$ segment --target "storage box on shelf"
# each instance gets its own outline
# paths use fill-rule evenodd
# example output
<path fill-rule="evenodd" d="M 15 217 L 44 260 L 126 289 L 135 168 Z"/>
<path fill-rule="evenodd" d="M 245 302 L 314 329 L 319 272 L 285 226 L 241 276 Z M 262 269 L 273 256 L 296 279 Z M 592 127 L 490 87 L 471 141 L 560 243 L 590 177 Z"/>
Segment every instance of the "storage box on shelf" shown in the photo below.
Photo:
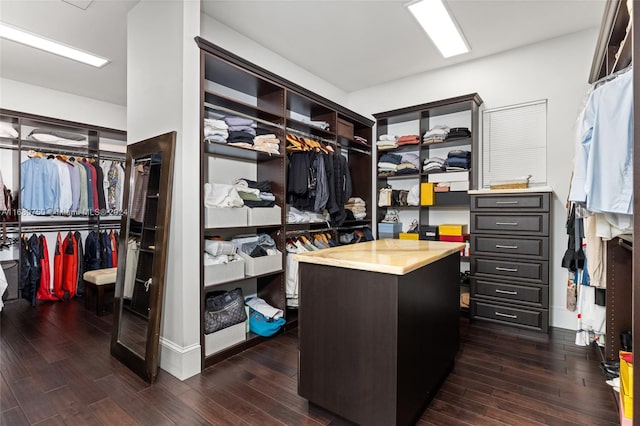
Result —
<path fill-rule="evenodd" d="M 243 206 L 244 207 L 225 208 L 205 207 L 205 215 L 204 224 L 205 228 L 237 227 L 247 226 L 248 222 L 248 208 Z"/>
<path fill-rule="evenodd" d="M 549 251 L 550 193 L 475 194 L 471 196 L 472 207 L 471 220 L 471 293 L 470 310 L 472 318 L 486 320 L 548 333 L 549 319 L 549 268 L 548 255 Z"/>
<path fill-rule="evenodd" d="M 245 287 L 271 305 L 286 312 L 285 281 L 283 256 L 287 231 L 291 229 L 306 229 L 317 225 L 301 224 L 289 226 L 285 224 L 287 157 L 285 150 L 287 132 L 320 141 L 333 147 L 337 155 L 347 156 L 351 171 L 353 194 L 363 198 L 368 208 L 373 208 L 373 198 L 371 192 L 371 129 L 373 122 L 198 37 L 196 41 L 201 50 L 202 75 L 201 79 L 202 119 L 233 115 L 254 120 L 259 131 L 273 133 L 280 139 L 280 154 L 270 154 L 228 144 L 203 142 L 200 174 L 202 186 L 205 182 L 233 183 L 235 179 L 245 178 L 258 181 L 269 181 L 276 200 L 276 206 L 272 208 L 218 209 L 214 212 L 201 206 L 201 242 L 208 236 L 216 236 L 230 240 L 240 235 L 266 233 L 275 241 L 278 255 L 252 258 L 242 253 L 238 255 L 243 261 L 243 274 L 233 284 Z M 237 343 L 227 340 L 213 351 L 204 334 L 203 322 L 205 293 L 211 289 L 207 285 L 212 272 L 201 266 L 201 318 L 202 369 L 265 340 L 259 336 L 247 334 L 246 339 Z M 239 275 L 238 265 L 228 265 L 224 268 L 235 268 L 224 272 L 226 278 L 213 285 L 220 286 Z M 296 326 L 297 320 L 287 315 L 287 327 Z M 371 219 L 359 220 L 357 225 L 369 224 Z M 368 142 L 356 141 L 356 136 Z M 327 227 L 325 222 L 317 227 Z M 204 135 L 204 123 L 200 133 Z"/>
<path fill-rule="evenodd" d="M 280 207 L 276 205 L 272 207 L 263 207 L 249 208 L 247 212 L 247 226 L 257 226 L 278 225 L 282 225 L 282 212 Z"/>
<path fill-rule="evenodd" d="M 234 325 L 210 334 L 205 334 L 205 357 L 247 340 L 246 325 L 248 320 Z"/>
<path fill-rule="evenodd" d="M 245 261 L 241 257 L 235 260 L 227 263 L 210 265 L 204 265 L 204 285 L 205 287 L 226 282 L 238 280 L 245 278 Z"/>

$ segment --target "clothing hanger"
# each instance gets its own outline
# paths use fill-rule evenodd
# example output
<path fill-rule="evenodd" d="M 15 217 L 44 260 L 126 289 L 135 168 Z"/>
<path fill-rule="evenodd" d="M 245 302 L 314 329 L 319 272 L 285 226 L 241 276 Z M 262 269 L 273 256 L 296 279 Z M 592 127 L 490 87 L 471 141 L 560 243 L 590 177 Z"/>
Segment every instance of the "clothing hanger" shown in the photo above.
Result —
<path fill-rule="evenodd" d="M 626 67 L 613 73 L 603 77 L 592 84 L 592 86 L 594 89 L 606 83 L 631 70 L 632 70 L 633 66 L 634 65 L 630 65 Z"/>

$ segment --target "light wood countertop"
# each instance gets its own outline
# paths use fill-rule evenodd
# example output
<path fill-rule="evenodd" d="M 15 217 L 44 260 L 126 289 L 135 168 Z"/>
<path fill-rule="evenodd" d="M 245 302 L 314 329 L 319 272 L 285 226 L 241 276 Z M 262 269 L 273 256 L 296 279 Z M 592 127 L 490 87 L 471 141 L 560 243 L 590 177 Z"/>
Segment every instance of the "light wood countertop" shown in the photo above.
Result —
<path fill-rule="evenodd" d="M 504 189 L 490 189 L 486 188 L 475 190 L 467 190 L 468 194 L 472 195 L 489 194 L 510 194 L 525 193 L 548 192 L 553 192 L 553 188 L 549 186 L 533 186 L 526 188 Z"/>
<path fill-rule="evenodd" d="M 294 255 L 294 259 L 304 263 L 309 263 L 397 275 L 403 275 L 464 249 L 465 244 L 450 242 L 413 240 L 384 239 L 379 240 L 342 246 Z"/>

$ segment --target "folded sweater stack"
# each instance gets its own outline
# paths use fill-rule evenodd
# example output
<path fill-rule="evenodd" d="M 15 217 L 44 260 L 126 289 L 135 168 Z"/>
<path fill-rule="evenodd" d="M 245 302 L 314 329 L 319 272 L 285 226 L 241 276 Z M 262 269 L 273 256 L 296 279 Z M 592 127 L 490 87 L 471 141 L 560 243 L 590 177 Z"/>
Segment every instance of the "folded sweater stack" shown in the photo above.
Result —
<path fill-rule="evenodd" d="M 350 210 L 353 214 L 355 220 L 361 220 L 366 218 L 366 203 L 362 198 L 358 197 L 351 197 L 345 205 L 345 209 Z"/>
<path fill-rule="evenodd" d="M 204 133 L 205 141 L 210 142 L 222 143 L 226 143 L 228 136 L 229 138 L 228 125 L 222 120 L 206 118 L 204 120 Z"/>
<path fill-rule="evenodd" d="M 384 134 L 382 135 L 381 135 L 376 143 L 378 150 L 386 150 L 393 149 L 398 147 L 397 141 L 397 137 L 392 135 Z"/>
<path fill-rule="evenodd" d="M 253 149 L 259 151 L 266 152 L 272 154 L 279 154 L 280 141 L 275 134 L 265 134 L 256 136 L 253 140 Z"/>

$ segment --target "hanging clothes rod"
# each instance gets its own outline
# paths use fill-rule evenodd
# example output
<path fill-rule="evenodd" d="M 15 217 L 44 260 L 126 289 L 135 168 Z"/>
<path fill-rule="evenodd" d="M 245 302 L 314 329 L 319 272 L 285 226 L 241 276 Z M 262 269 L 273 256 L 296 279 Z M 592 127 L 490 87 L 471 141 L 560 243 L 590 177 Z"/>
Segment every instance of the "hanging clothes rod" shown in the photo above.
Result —
<path fill-rule="evenodd" d="M 337 145 L 336 141 L 328 139 L 318 136 L 310 134 L 306 132 L 295 129 L 290 127 L 286 127 L 285 130 L 290 133 L 296 134 L 300 136 L 320 142 L 331 145 L 338 146 Z"/>
<path fill-rule="evenodd" d="M 345 150 L 349 152 L 351 151 L 360 153 L 366 155 L 371 155 L 373 154 L 369 151 L 365 151 L 357 148 L 346 146 L 339 145 L 342 150 Z"/>
<path fill-rule="evenodd" d="M 19 148 L 19 146 L 14 144 L 4 142 L 0 142 L 0 148 L 7 149 L 18 150 Z"/>
<path fill-rule="evenodd" d="M 93 152 L 87 152 L 87 149 L 82 150 L 64 149 L 66 150 L 58 149 L 46 148 L 34 146 L 24 146 L 20 146 L 22 151 L 33 151 L 45 154 L 60 155 L 89 158 L 98 158 L 98 154 Z"/>

